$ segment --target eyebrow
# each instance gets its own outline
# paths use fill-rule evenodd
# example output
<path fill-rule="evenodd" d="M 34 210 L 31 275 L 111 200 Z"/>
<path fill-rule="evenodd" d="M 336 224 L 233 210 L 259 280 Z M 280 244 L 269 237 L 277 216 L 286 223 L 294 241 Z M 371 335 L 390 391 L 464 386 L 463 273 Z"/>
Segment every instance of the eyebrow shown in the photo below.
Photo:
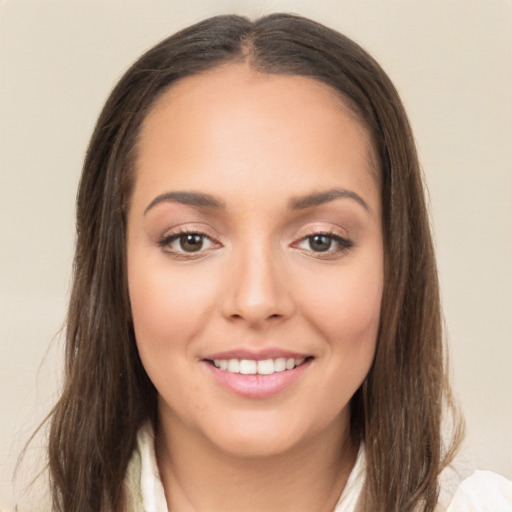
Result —
<path fill-rule="evenodd" d="M 335 188 L 324 191 L 291 198 L 288 204 L 288 208 L 292 210 L 300 210 L 309 208 L 323 204 L 337 199 L 344 198 L 352 199 L 362 206 L 366 211 L 371 211 L 369 205 L 356 193 L 349 190 L 339 188 Z M 166 202 L 176 202 L 181 204 L 203 208 L 209 208 L 221 210 L 225 208 L 225 203 L 208 194 L 186 191 L 175 191 L 162 194 L 153 199 L 144 212 L 144 216 L 150 210 L 159 204 Z"/>
<path fill-rule="evenodd" d="M 225 209 L 225 204 L 208 194 L 185 191 L 177 191 L 175 192 L 168 192 L 155 197 L 144 211 L 144 215 L 150 210 L 159 204 L 166 202 L 176 202 L 181 204 L 203 208 Z"/>
<path fill-rule="evenodd" d="M 341 198 L 346 198 L 354 200 L 366 210 L 371 213 L 371 209 L 361 196 L 352 191 L 340 188 L 334 188 L 324 191 L 305 195 L 293 198 L 289 201 L 289 208 L 293 210 L 301 210 L 316 206 Z"/>

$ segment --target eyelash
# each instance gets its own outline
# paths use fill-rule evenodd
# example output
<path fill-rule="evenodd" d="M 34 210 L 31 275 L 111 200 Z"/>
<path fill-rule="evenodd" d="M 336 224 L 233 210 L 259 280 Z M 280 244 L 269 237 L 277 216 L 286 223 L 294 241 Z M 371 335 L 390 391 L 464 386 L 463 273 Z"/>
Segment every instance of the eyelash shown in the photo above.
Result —
<path fill-rule="evenodd" d="M 167 253 L 170 254 L 177 259 L 192 259 L 199 258 L 205 255 L 205 252 L 209 251 L 208 249 L 204 250 L 201 246 L 197 251 L 189 251 L 172 249 L 171 244 L 176 241 L 179 241 L 181 237 L 188 235 L 195 235 L 201 238 L 202 245 L 206 239 L 211 243 L 217 245 L 222 245 L 218 241 L 205 233 L 197 230 L 190 229 L 180 229 L 179 231 L 165 236 L 158 242 L 158 246 Z"/>
<path fill-rule="evenodd" d="M 351 240 L 347 239 L 332 231 L 314 231 L 304 236 L 292 245 L 296 246 L 307 241 L 311 244 L 312 239 L 315 237 L 327 237 L 332 245 L 333 241 L 336 245 L 334 249 L 330 247 L 324 251 L 315 251 L 310 248 L 305 250 L 314 254 L 316 258 L 323 258 L 325 259 L 336 256 L 349 250 L 355 245 Z"/>
<path fill-rule="evenodd" d="M 206 253 L 211 251 L 211 249 L 203 249 L 204 240 L 208 240 L 212 244 L 221 245 L 219 241 L 215 239 L 203 232 L 196 230 L 181 229 L 177 232 L 165 236 L 158 242 L 158 246 L 167 253 L 178 259 L 194 259 L 202 257 Z M 302 237 L 290 246 L 314 254 L 316 258 L 327 259 L 349 250 L 355 245 L 351 240 L 347 239 L 332 231 L 314 231 Z M 196 251 L 189 251 L 172 249 L 170 245 L 186 235 L 195 235 L 201 238 L 201 247 Z M 311 248 L 307 249 L 302 249 L 296 246 L 308 241 L 310 245 L 314 237 L 328 237 L 330 246 L 325 250 L 321 251 L 316 251 Z M 332 241 L 336 244 L 335 250 L 331 248 Z"/>

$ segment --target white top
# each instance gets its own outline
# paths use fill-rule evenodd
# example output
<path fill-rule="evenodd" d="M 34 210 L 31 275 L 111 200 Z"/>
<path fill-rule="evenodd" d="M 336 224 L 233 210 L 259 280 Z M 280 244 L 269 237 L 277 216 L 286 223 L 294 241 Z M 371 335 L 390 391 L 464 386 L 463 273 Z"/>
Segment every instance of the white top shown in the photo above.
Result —
<path fill-rule="evenodd" d="M 458 459 L 440 474 L 440 494 L 437 512 L 512 512 L 512 482 L 494 472 L 475 470 L 464 460 Z M 154 434 L 149 423 L 139 431 L 137 448 L 129 465 L 126 484 L 129 495 L 130 512 L 167 512 L 167 505 L 157 466 L 154 448 Z M 334 512 L 355 512 L 364 480 L 366 461 L 363 447 L 361 447 L 354 466 Z"/>

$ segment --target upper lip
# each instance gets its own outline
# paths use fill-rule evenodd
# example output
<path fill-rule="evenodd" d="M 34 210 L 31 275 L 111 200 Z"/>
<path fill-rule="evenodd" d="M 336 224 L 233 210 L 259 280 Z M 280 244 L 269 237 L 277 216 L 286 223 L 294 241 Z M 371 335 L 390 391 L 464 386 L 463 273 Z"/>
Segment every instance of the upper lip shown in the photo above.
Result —
<path fill-rule="evenodd" d="M 206 360 L 230 360 L 228 359 L 260 360 L 284 358 L 290 358 L 299 359 L 313 356 L 311 354 L 301 353 L 283 349 L 275 348 L 265 348 L 267 349 L 256 350 L 240 349 L 236 349 L 210 354 L 203 358 Z"/>

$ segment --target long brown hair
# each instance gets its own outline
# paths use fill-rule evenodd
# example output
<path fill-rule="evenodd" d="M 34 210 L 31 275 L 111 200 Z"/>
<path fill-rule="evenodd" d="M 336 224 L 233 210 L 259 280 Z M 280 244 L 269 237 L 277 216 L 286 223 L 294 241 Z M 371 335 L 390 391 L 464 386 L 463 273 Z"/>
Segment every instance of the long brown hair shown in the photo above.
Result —
<path fill-rule="evenodd" d="M 438 282 L 420 169 L 410 126 L 397 92 L 379 65 L 352 40 L 315 22 L 294 15 L 276 14 L 253 21 L 237 16 L 217 16 L 183 30 L 146 52 L 124 75 L 111 94 L 99 118 L 86 155 L 77 201 L 77 236 L 73 286 L 68 313 L 65 380 L 62 394 L 51 415 L 49 462 L 54 508 L 59 511 L 123 511 L 123 480 L 141 423 L 156 416 L 156 391 L 145 372 L 136 350 L 127 286 L 125 247 L 126 212 L 134 177 L 138 135 L 142 123 L 157 98 L 177 80 L 228 62 L 246 62 L 255 70 L 268 73 L 308 76 L 323 82 L 337 91 L 370 131 L 379 163 L 382 195 L 385 248 L 385 280 L 379 337 L 374 363 L 365 382 L 352 399 L 352 427 L 354 435 L 366 444 L 367 474 L 363 495 L 365 511 L 433 511 L 437 500 L 437 476 L 456 448 L 457 434 L 450 445 L 444 447 L 441 436 L 442 408 L 454 412 L 444 362 Z"/>

